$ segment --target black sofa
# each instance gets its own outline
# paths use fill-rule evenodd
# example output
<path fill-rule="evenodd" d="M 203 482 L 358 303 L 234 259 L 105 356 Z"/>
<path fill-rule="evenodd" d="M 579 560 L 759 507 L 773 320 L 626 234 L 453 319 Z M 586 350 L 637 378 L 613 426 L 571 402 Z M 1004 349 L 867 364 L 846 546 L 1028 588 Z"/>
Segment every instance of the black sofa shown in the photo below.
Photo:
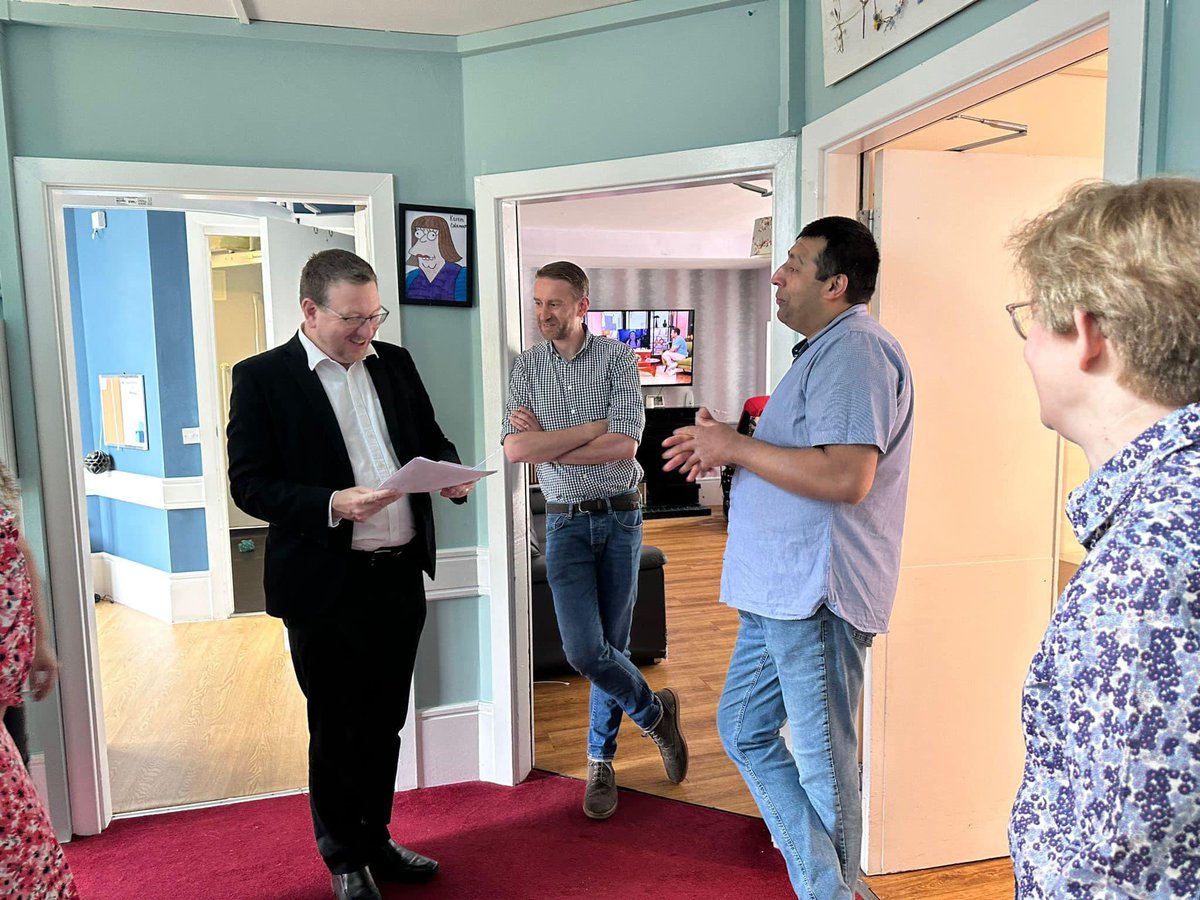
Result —
<path fill-rule="evenodd" d="M 542 549 L 545 545 L 545 502 L 541 491 L 535 487 L 530 490 L 531 569 L 532 657 L 533 672 L 536 679 L 572 671 L 564 655 L 550 588 L 547 581 L 545 558 Z M 642 544 L 637 598 L 630 637 L 630 656 L 634 663 L 640 665 L 659 662 L 667 656 L 667 642 L 664 569 L 667 557 L 659 548 Z"/>

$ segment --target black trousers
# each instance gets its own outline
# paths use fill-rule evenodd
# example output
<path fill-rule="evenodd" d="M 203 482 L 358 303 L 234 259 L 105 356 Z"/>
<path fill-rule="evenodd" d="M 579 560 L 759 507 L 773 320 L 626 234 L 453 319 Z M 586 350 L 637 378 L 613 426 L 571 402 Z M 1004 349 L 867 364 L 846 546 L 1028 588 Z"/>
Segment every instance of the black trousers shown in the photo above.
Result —
<path fill-rule="evenodd" d="M 385 557 L 354 553 L 343 592 L 320 618 L 308 620 L 286 619 L 294 670 L 308 706 L 310 803 L 318 848 L 330 871 L 339 875 L 366 866 L 388 838 L 402 728 L 405 724 L 417 647 L 426 614 L 423 574 L 411 556 Z"/>

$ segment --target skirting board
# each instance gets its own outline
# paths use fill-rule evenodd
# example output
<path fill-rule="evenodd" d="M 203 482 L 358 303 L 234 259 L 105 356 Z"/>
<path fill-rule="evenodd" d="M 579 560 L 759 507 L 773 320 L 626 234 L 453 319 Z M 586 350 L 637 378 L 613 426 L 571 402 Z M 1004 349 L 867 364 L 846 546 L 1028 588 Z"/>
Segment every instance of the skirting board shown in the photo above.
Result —
<path fill-rule="evenodd" d="M 169 624 L 212 619 L 210 579 L 208 571 L 177 573 L 171 573 L 124 558 L 103 552 L 92 554 L 93 591 Z"/>
<path fill-rule="evenodd" d="M 490 779 L 491 772 L 493 715 L 491 703 L 486 701 L 472 701 L 419 710 L 417 715 L 418 743 L 420 754 L 418 761 L 418 787 L 430 787 L 438 785 Z"/>

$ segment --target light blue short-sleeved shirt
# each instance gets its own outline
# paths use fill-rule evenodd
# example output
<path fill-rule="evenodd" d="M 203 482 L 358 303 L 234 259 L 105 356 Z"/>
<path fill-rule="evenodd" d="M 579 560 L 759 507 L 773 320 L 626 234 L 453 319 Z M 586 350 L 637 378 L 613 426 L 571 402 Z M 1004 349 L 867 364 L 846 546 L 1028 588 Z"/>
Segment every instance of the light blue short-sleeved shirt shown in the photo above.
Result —
<path fill-rule="evenodd" d="M 736 608 L 777 619 L 807 619 L 823 605 L 862 632 L 886 633 L 896 590 L 907 492 L 913 413 L 912 376 L 903 351 L 896 339 L 869 314 L 865 305 L 855 305 L 813 336 L 772 394 L 755 428 L 753 439 L 792 448 L 838 445 L 873 445 L 881 451 L 872 488 L 859 505 L 816 500 L 787 492 L 742 467 L 734 474 L 720 600 Z"/>

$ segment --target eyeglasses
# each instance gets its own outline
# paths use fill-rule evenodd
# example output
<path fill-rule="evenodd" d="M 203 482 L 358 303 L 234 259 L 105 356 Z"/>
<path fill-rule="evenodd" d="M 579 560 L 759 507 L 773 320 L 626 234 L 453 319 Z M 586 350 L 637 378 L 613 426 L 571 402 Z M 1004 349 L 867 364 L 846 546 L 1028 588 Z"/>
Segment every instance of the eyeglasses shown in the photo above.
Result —
<path fill-rule="evenodd" d="M 317 304 L 318 308 L 322 309 L 331 315 L 340 319 L 348 326 L 356 330 L 364 326 L 380 327 L 388 317 L 389 311 L 385 308 L 380 308 L 379 312 L 370 316 L 345 316 L 338 313 L 323 304 Z"/>
<path fill-rule="evenodd" d="M 1013 327 L 1022 340 L 1027 339 L 1029 330 L 1033 317 L 1033 300 L 1005 305 L 1005 309 L 1010 316 Z"/>
<path fill-rule="evenodd" d="M 413 232 L 415 241 L 420 242 L 428 240 L 436 240 L 439 234 L 439 230 L 435 228 L 416 228 Z"/>

